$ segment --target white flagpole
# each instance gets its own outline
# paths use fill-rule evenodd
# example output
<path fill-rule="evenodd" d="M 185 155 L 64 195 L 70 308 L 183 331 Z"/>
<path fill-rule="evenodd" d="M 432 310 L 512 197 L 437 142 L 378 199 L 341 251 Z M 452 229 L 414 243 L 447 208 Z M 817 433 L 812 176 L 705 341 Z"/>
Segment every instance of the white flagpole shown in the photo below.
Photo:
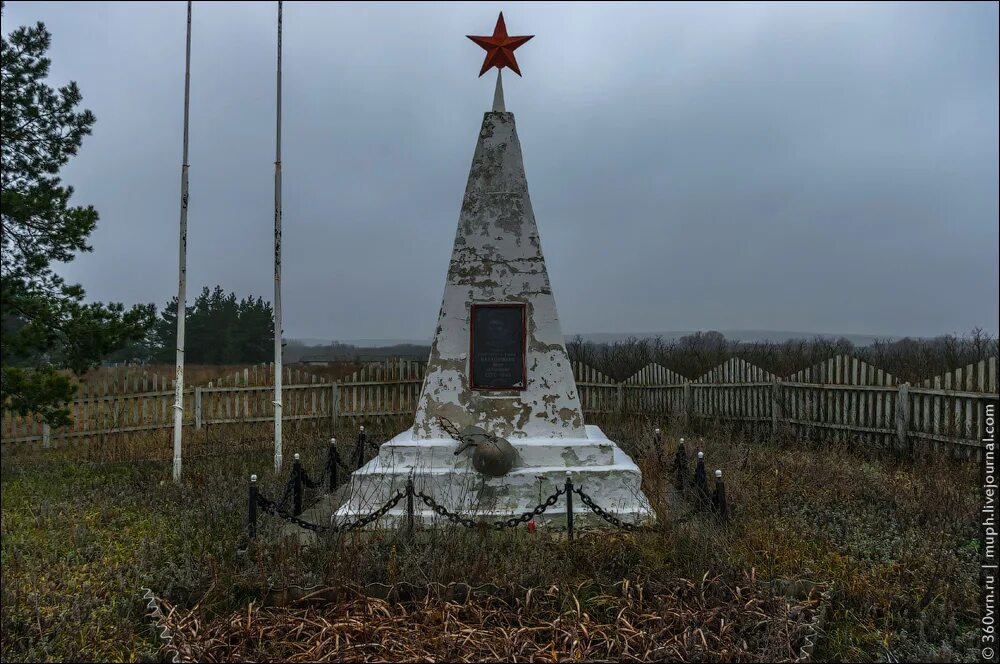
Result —
<path fill-rule="evenodd" d="M 177 333 L 174 414 L 174 439 L 173 480 L 178 483 L 181 479 L 182 461 L 182 441 L 184 410 L 183 405 L 186 301 L 186 262 L 187 240 L 188 182 L 189 110 L 192 13 L 192 1 L 188 0 L 187 8 L 186 55 L 184 105 L 182 173 L 181 174 L 181 198 L 179 244 L 179 271 L 176 320 Z"/>
<path fill-rule="evenodd" d="M 274 461 L 276 473 L 280 472 L 282 464 L 282 325 L 281 302 L 281 225 L 282 217 L 281 194 L 281 66 L 282 32 L 282 1 L 278 0 L 277 66 L 277 76 L 276 151 L 274 181 L 274 303 L 273 301 L 275 370 L 274 379 L 274 428 L 275 444 Z"/>

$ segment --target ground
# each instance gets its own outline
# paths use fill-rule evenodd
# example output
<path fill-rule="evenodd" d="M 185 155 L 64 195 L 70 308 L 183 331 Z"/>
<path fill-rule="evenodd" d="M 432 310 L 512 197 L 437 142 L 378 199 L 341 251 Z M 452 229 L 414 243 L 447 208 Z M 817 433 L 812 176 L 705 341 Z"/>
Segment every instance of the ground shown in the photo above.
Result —
<path fill-rule="evenodd" d="M 131 660 L 163 657 L 139 601 L 140 587 L 148 587 L 177 610 L 171 620 L 190 646 L 250 658 L 295 657 L 331 630 L 320 654 L 347 659 L 448 656 L 465 639 L 463 652 L 485 656 L 504 643 L 499 655 L 558 658 L 681 657 L 752 660 L 792 657 L 782 639 L 797 600 L 775 603 L 775 580 L 806 579 L 832 591 L 816 658 L 842 660 L 922 659 L 974 661 L 978 612 L 977 485 L 975 465 L 932 458 L 904 462 L 866 449 L 713 431 L 688 446 L 704 448 L 710 469 L 724 468 L 733 515 L 726 526 L 704 512 L 667 522 L 655 532 L 584 537 L 574 542 L 524 530 L 499 534 L 452 530 L 423 532 L 410 541 L 395 533 L 322 539 L 319 546 L 303 547 L 278 536 L 282 525 L 264 517 L 256 546 L 246 547 L 247 477 L 259 473 L 262 494 L 277 498 L 284 478 L 272 477 L 270 450 L 251 436 L 222 437 L 185 462 L 183 484 L 171 483 L 169 461 L 79 461 L 71 454 L 7 453 L 2 465 L 2 660 Z M 355 587 L 368 583 L 426 586 L 430 582 L 496 586 L 507 597 L 471 599 L 461 606 L 427 599 L 401 604 L 342 593 L 324 607 L 275 607 L 289 586 Z M 658 463 L 648 441 L 653 422 L 632 419 L 600 423 L 643 467 L 652 482 L 659 476 Z M 322 466 L 326 433 L 301 430 L 286 442 L 286 453 L 300 451 L 313 476 Z M 374 438 L 386 440 L 395 429 L 368 427 Z M 250 619 L 269 639 L 248 637 Z M 375 642 L 402 644 L 398 650 L 373 650 Z M 768 620 L 749 620 L 751 603 Z M 623 583 L 648 593 L 621 592 Z M 669 432 L 668 456 L 678 432 Z"/>

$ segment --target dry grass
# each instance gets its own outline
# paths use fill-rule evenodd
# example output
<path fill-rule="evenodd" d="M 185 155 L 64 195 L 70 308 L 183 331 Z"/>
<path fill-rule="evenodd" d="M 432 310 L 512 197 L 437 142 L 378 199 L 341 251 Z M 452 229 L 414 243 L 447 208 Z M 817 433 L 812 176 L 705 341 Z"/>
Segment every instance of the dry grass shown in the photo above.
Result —
<path fill-rule="evenodd" d="M 241 611 L 203 623 L 198 612 L 166 606 L 164 625 L 171 631 L 177 651 L 185 661 L 438 661 L 461 662 L 496 661 L 685 661 L 711 659 L 734 661 L 784 661 L 797 659 L 821 604 L 817 588 L 798 599 L 776 595 L 769 586 L 749 576 L 732 585 L 718 578 L 694 581 L 678 579 L 655 591 L 626 584 L 610 594 L 584 587 L 563 591 L 556 587 L 530 590 L 513 600 L 487 595 L 459 603 L 431 596 L 415 602 L 390 602 L 360 594 L 318 607 L 296 608 L 267 608 L 254 604 Z"/>
<path fill-rule="evenodd" d="M 774 580 L 806 577 L 834 589 L 819 658 L 850 661 L 883 659 L 886 648 L 900 658 L 945 661 L 973 659 L 978 612 L 977 483 L 974 465 L 939 461 L 902 462 L 842 446 L 761 439 L 724 430 L 705 432 L 701 440 L 689 436 L 689 451 L 704 448 L 709 467 L 725 469 L 733 517 L 725 529 L 705 512 L 643 534 L 586 537 L 572 543 L 521 529 L 501 534 L 449 529 L 426 531 L 410 542 L 394 531 L 325 539 L 307 549 L 279 537 L 281 524 L 266 518 L 250 555 L 239 553 L 246 511 L 246 477 L 257 472 L 265 495 L 276 497 L 285 478 L 272 475 L 269 441 L 250 430 L 235 429 L 185 456 L 185 482 L 174 486 L 167 461 L 131 461 L 151 451 L 169 451 L 167 440 L 151 444 L 139 439 L 95 464 L 44 456 L 45 462 L 5 457 L 2 470 L 2 623 L 0 649 L 3 660 L 128 660 L 159 655 L 137 596 L 146 585 L 177 609 L 173 618 L 181 632 L 243 648 L 247 658 L 289 658 L 324 633 L 319 625 L 375 614 L 401 650 L 338 650 L 327 658 L 448 658 L 444 655 L 471 632 L 469 649 L 484 658 L 489 647 L 508 649 L 522 657 L 573 657 L 586 646 L 586 657 L 626 658 L 672 648 L 688 659 L 757 659 L 780 656 L 797 637 L 768 586 Z M 320 608 L 266 608 L 260 604 L 286 586 L 347 586 L 428 582 L 535 588 L 529 612 L 521 595 L 453 605 L 433 600 L 407 605 L 355 599 Z M 638 460 L 653 483 L 659 470 L 648 440 L 654 422 L 633 419 L 603 423 L 606 432 Z M 328 431 L 289 428 L 285 454 L 300 452 L 311 475 L 321 469 Z M 253 642 L 234 629 L 236 616 L 248 616 L 271 636 Z M 771 622 L 756 633 L 741 613 L 750 597 Z M 345 625 L 324 634 L 365 644 L 369 627 Z M 642 602 L 606 591 L 625 580 L 647 590 Z M 396 428 L 368 426 L 373 440 L 386 440 Z M 679 431 L 668 430 L 668 458 Z M 428 628 L 448 615 L 448 630 Z M 619 623 L 618 611 L 636 631 L 631 633 Z"/>

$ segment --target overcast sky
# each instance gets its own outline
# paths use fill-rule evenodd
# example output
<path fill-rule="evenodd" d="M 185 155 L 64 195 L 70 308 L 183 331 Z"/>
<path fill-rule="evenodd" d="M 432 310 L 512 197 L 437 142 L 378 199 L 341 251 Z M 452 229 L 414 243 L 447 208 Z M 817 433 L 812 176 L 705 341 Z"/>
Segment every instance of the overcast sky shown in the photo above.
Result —
<path fill-rule="evenodd" d="M 502 8 L 510 34 L 537 35 L 515 53 L 525 77 L 504 76 L 507 110 L 515 112 L 532 200 L 565 333 L 722 329 L 762 329 L 890 335 L 932 335 L 998 327 L 998 4 L 976 4 L 417 4 L 284 3 L 284 319 L 287 338 L 429 338 L 434 330 L 457 220 L 482 115 L 491 105 L 495 74 L 476 79 L 485 53 L 464 35 L 490 33 Z M 77 81 L 98 123 L 63 173 L 79 204 L 93 204 L 102 215 L 89 253 L 60 270 L 97 300 L 164 303 L 176 292 L 185 23 L 185 3 L 42 3 L 10 1 L 3 12 L 3 30 L 41 19 L 52 33 L 52 82 Z M 189 240 L 189 300 L 206 284 L 271 299 L 276 3 L 195 2 L 192 56 Z"/>

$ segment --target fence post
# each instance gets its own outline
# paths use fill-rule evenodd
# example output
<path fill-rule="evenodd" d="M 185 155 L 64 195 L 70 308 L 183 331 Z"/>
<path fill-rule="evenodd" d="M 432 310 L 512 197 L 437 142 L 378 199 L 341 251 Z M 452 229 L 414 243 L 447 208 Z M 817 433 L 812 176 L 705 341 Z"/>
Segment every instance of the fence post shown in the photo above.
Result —
<path fill-rule="evenodd" d="M 300 456 L 297 452 L 294 456 L 293 471 L 293 516 L 299 516 L 302 511 L 302 477 Z"/>
<path fill-rule="evenodd" d="M 42 427 L 42 435 L 43 449 L 49 449 L 51 436 L 50 427 L 48 423 L 43 422 Z"/>
<path fill-rule="evenodd" d="M 358 469 L 364 464 L 364 458 L 365 444 L 367 439 L 364 426 L 360 425 L 358 434 L 355 453 L 356 457 L 356 463 Z"/>
<path fill-rule="evenodd" d="M 898 386 L 896 405 L 896 418 L 897 446 L 897 451 L 902 452 L 908 450 L 909 409 L 909 398 L 908 393 L 909 383 L 904 383 Z"/>
<path fill-rule="evenodd" d="M 624 414 L 626 409 L 625 407 L 624 388 L 624 384 L 620 382 L 617 386 L 617 405 L 619 414 Z"/>
<path fill-rule="evenodd" d="M 200 430 L 202 426 L 202 387 L 195 387 L 194 392 L 194 426 L 195 430 Z"/>
<path fill-rule="evenodd" d="M 772 383 L 771 394 L 771 428 L 772 438 L 777 436 L 778 430 L 779 413 L 781 409 L 781 399 L 780 390 L 781 378 L 775 378 Z"/>
<path fill-rule="evenodd" d="M 573 485 L 571 477 L 571 472 L 567 470 L 565 484 L 566 504 L 566 510 L 567 532 L 568 540 L 573 541 L 573 500 L 572 496 L 573 492 Z"/>
<path fill-rule="evenodd" d="M 407 531 L 409 539 L 413 537 L 414 523 L 414 488 L 412 476 L 407 479 L 406 487 L 407 507 Z"/>
<path fill-rule="evenodd" d="M 683 384 L 683 410 L 684 426 L 686 430 L 689 430 L 693 419 L 693 395 L 690 381 L 685 381 Z"/>
<path fill-rule="evenodd" d="M 335 437 L 331 437 L 329 441 L 330 445 L 328 453 L 329 459 L 329 492 L 332 493 L 335 491 L 337 483 L 338 466 L 339 458 L 336 439 Z"/>
<path fill-rule="evenodd" d="M 716 512 L 722 521 L 726 523 L 728 516 L 728 510 L 725 483 L 723 482 L 721 468 L 715 471 L 715 489 L 713 499 L 713 506 Z"/>
<path fill-rule="evenodd" d="M 334 382 L 331 388 L 331 417 L 332 431 L 336 431 L 339 415 L 339 387 L 338 383 Z"/>
<path fill-rule="evenodd" d="M 258 497 L 257 474 L 250 475 L 248 509 L 248 535 L 251 540 L 255 539 L 256 534 Z"/>

